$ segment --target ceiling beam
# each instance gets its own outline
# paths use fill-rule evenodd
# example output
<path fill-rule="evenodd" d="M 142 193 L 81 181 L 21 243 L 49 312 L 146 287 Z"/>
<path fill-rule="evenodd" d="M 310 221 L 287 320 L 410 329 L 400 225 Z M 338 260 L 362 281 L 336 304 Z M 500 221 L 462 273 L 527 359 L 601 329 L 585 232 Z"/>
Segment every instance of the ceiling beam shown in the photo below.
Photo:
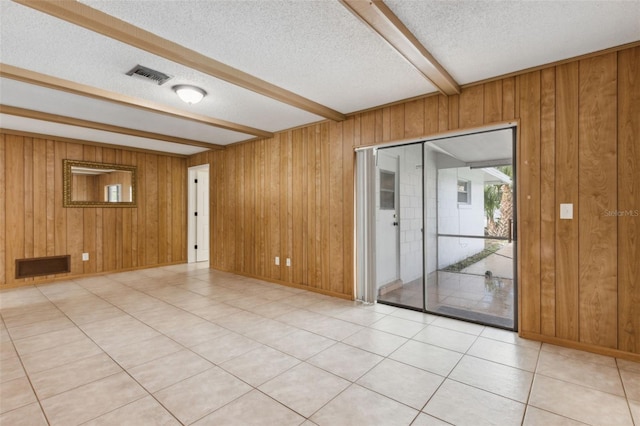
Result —
<path fill-rule="evenodd" d="M 6 64 L 0 63 L 0 77 L 6 78 L 87 97 L 161 114 L 176 118 L 185 119 L 223 129 L 265 138 L 273 137 L 274 133 L 215 118 L 197 114 L 160 104 L 85 85 L 32 71 Z"/>
<path fill-rule="evenodd" d="M 65 116 L 38 111 L 6 105 L 0 104 L 0 113 L 10 115 L 62 124 L 127 135 L 175 143 L 212 149 L 225 149 L 224 146 L 205 142 L 171 136 L 106 124 Z"/>
<path fill-rule="evenodd" d="M 342 121 L 346 119 L 346 115 L 270 83 L 211 58 L 114 17 L 105 13 L 73 0 L 52 1 L 32 0 L 13 0 L 16 2 L 42 12 L 143 50 L 235 85 L 325 118 L 337 121 Z"/>
<path fill-rule="evenodd" d="M 437 87 L 440 92 L 446 95 L 460 94 L 460 88 L 458 84 L 411 32 L 404 24 L 382 0 L 339 0 L 344 6 L 382 37 L 386 41 L 431 82 Z"/>

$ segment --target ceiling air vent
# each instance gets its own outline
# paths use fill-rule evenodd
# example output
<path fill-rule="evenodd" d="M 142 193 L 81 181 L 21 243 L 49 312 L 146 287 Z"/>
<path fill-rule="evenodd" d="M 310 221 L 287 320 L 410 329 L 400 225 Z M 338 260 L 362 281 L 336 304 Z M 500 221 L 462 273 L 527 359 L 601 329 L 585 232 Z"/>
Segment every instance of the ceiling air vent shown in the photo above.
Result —
<path fill-rule="evenodd" d="M 125 74 L 127 75 L 140 77 L 154 82 L 161 85 L 172 78 L 172 77 L 168 75 L 141 65 L 137 65 Z"/>

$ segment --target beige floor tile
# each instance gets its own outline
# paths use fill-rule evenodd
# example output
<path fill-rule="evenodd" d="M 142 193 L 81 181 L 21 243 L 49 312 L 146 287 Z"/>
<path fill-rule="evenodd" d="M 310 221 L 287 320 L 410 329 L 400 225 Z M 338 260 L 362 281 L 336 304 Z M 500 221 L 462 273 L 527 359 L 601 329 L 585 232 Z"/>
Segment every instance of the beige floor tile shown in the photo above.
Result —
<path fill-rule="evenodd" d="M 167 331 L 165 334 L 179 343 L 187 347 L 190 347 L 204 343 L 208 341 L 214 340 L 230 332 L 229 330 L 220 326 L 201 319 L 199 323 L 187 326 L 183 326 Z"/>
<path fill-rule="evenodd" d="M 112 319 L 124 315 L 123 311 L 112 305 L 107 306 L 109 307 L 103 307 L 99 309 L 95 309 L 86 311 L 72 312 L 67 313 L 67 316 L 75 323 L 80 326 L 94 322 Z"/>
<path fill-rule="evenodd" d="M 369 328 L 365 328 L 343 340 L 343 343 L 383 356 L 387 356 L 407 342 L 407 338 L 381 331 Z"/>
<path fill-rule="evenodd" d="M 166 426 L 177 426 L 181 423 L 174 417 L 151 396 L 147 396 L 94 419 L 82 425 L 85 426 L 110 426 L 114 425 L 123 426 L 138 426 L 143 425 Z"/>
<path fill-rule="evenodd" d="M 106 320 L 89 323 L 82 326 L 82 330 L 93 340 L 104 349 L 108 349 L 137 343 L 159 335 L 158 332 L 131 316 L 127 315 Z"/>
<path fill-rule="evenodd" d="M 469 356 L 464 356 L 448 377 L 448 378 L 500 395 L 526 404 L 533 380 L 533 373 L 485 360 Z"/>
<path fill-rule="evenodd" d="M 197 345 L 190 349 L 215 364 L 220 364 L 258 348 L 262 346 L 260 343 L 234 332 L 230 332 L 214 340 Z"/>
<path fill-rule="evenodd" d="M 360 325 L 364 326 L 368 326 L 384 318 L 386 315 L 365 309 L 355 308 L 357 309 L 349 308 L 346 310 L 338 314 L 332 316 L 339 319 Z"/>
<path fill-rule="evenodd" d="M 632 371 L 630 372 L 640 373 L 640 362 L 635 362 L 623 359 L 618 359 L 616 360 L 618 368 L 621 370 Z"/>
<path fill-rule="evenodd" d="M 18 355 L 12 342 L 9 340 L 10 341 L 6 341 L 0 342 L 0 361 L 12 358 L 19 356 Z"/>
<path fill-rule="evenodd" d="M 269 345 L 285 353 L 293 356 L 301 360 L 305 360 L 315 355 L 336 343 L 334 340 L 322 336 L 303 330 L 298 330 L 279 339 Z"/>
<path fill-rule="evenodd" d="M 325 317 L 317 322 L 313 322 L 302 327 L 304 329 L 331 339 L 340 341 L 350 336 L 363 329 L 365 327 L 353 323 L 329 317 Z"/>
<path fill-rule="evenodd" d="M 632 416 L 635 423 L 633 424 L 637 425 L 640 425 L 640 402 L 629 400 L 629 405 Z"/>
<path fill-rule="evenodd" d="M 298 365 L 264 384 L 259 389 L 266 394 L 305 417 L 309 417 L 350 385 L 348 381 L 311 365 L 304 363 Z"/>
<path fill-rule="evenodd" d="M 558 426 L 583 426 L 587 424 L 575 420 L 542 410 L 532 406 L 528 406 L 526 410 L 523 426 L 551 426 L 549 425 Z"/>
<path fill-rule="evenodd" d="M 307 362 L 329 372 L 351 381 L 355 381 L 384 359 L 383 357 L 342 343 L 338 343 L 311 358 Z"/>
<path fill-rule="evenodd" d="M 223 363 L 219 365 L 227 371 L 255 387 L 260 385 L 298 364 L 300 360 L 263 345 L 251 351 Z"/>
<path fill-rule="evenodd" d="M 204 319 L 215 322 L 215 320 L 224 317 L 238 313 L 242 312 L 242 310 L 238 308 L 228 305 L 224 303 L 217 303 L 217 304 L 209 306 L 199 308 L 191 310 L 192 313 Z"/>
<path fill-rule="evenodd" d="M 20 358 L 16 357 L 12 357 L 4 360 L 0 360 L 0 383 L 2 383 L 22 377 L 26 375 L 22 364 Z"/>
<path fill-rule="evenodd" d="M 48 424 L 46 419 L 38 403 L 32 403 L 30 404 L 13 410 L 0 415 L 0 425 L 5 426 L 47 426 Z"/>
<path fill-rule="evenodd" d="M 640 373 L 635 372 L 626 370 L 620 370 L 621 377 L 624 384 L 624 388 L 627 398 L 636 402 L 640 402 Z"/>
<path fill-rule="evenodd" d="M 444 317 L 437 317 L 431 324 L 436 326 L 466 333 L 478 336 L 483 332 L 486 327 L 481 325 L 466 322 Z"/>
<path fill-rule="evenodd" d="M 274 301 L 269 303 L 257 306 L 252 309 L 252 312 L 267 318 L 272 318 L 272 319 L 285 314 L 291 312 L 297 308 L 292 306 L 278 301 Z M 289 297 L 290 293 L 287 293 L 287 297 Z"/>
<path fill-rule="evenodd" d="M 458 425 L 495 425 L 498 418 L 501 426 L 513 425 L 521 425 L 524 413 L 525 405 L 515 401 L 463 384 L 450 380 L 446 380 L 427 404 L 423 410 L 426 413 L 443 420 Z"/>
<path fill-rule="evenodd" d="M 434 320 L 438 318 L 437 316 L 411 310 L 403 309 L 398 309 L 393 312 L 389 315 L 391 316 L 418 322 L 425 324 L 431 324 Z"/>
<path fill-rule="evenodd" d="M 370 325 L 371 328 L 407 338 L 411 338 L 424 328 L 425 324 L 420 322 L 412 321 L 392 316 L 387 316 Z"/>
<path fill-rule="evenodd" d="M 614 368 L 617 367 L 615 358 L 574 349 L 562 347 L 545 343 L 541 347 L 541 351 L 550 352 L 570 358 L 602 365 Z"/>
<path fill-rule="evenodd" d="M 217 367 L 210 369 L 162 390 L 154 394 L 158 401 L 172 413 L 184 424 L 189 424 L 201 418 L 250 391 L 252 387 Z"/>
<path fill-rule="evenodd" d="M 590 362 L 575 358 L 570 358 L 551 352 L 541 351 L 537 368 L 536 373 L 557 379 L 621 396 L 624 396 L 624 392 L 618 369 L 599 364 L 595 364 Z"/>
<path fill-rule="evenodd" d="M 247 332 L 258 324 L 264 319 L 260 316 L 246 311 L 240 311 L 240 312 L 219 318 L 214 321 L 217 324 L 223 327 L 238 333 L 243 334 Z"/>
<path fill-rule="evenodd" d="M 312 416 L 310 420 L 321 426 L 373 425 L 389 426 L 398 425 L 408 425 L 417 416 L 418 411 L 355 384 L 347 389 Z"/>
<path fill-rule="evenodd" d="M 192 352 L 187 350 L 179 351 L 129 369 L 128 372 L 149 392 L 153 393 L 213 367 L 211 363 Z"/>
<path fill-rule="evenodd" d="M 479 337 L 466 354 L 480 358 L 529 371 L 534 372 L 536 367 L 539 351 L 521 346 L 515 345 L 481 337 Z"/>
<path fill-rule="evenodd" d="M 591 424 L 624 426 L 632 424 L 627 402 L 624 398 L 607 393 L 566 382 L 540 375 L 536 375 L 530 397 L 529 404 L 535 407 L 569 418 Z"/>
<path fill-rule="evenodd" d="M 182 345 L 163 335 L 160 335 L 149 339 L 123 346 L 117 346 L 108 350 L 108 353 L 122 368 L 127 369 L 149 362 L 184 349 Z"/>
<path fill-rule="evenodd" d="M 28 354 L 47 349 L 56 347 L 60 347 L 76 341 L 87 339 L 86 335 L 77 327 L 73 327 L 25 338 L 24 339 L 14 340 L 14 344 L 18 353 L 22 355 Z"/>
<path fill-rule="evenodd" d="M 411 340 L 404 345 L 388 357 L 391 359 L 405 363 L 442 376 L 448 375 L 462 357 L 462 354 L 457 352 L 420 342 Z"/>
<path fill-rule="evenodd" d="M 33 392 L 32 388 L 26 376 L 0 383 L 0 413 L 8 412 L 32 403 L 36 401 L 36 397 Z"/>
<path fill-rule="evenodd" d="M 31 305 L 26 309 L 17 309 L 9 314 L 2 313 L 6 326 L 10 329 L 23 326 L 39 322 L 64 318 L 64 314 L 57 309 L 54 304 L 48 302 Z"/>
<path fill-rule="evenodd" d="M 146 392 L 126 373 L 122 372 L 40 401 L 51 425 L 63 425 L 67 426 L 81 424 L 132 402 L 145 396 Z"/>
<path fill-rule="evenodd" d="M 173 306 L 168 305 L 166 307 L 138 312 L 134 313 L 133 316 L 140 321 L 156 330 L 164 333 L 166 331 L 182 327 L 187 327 L 203 322 L 200 317 L 191 314 Z"/>
<path fill-rule="evenodd" d="M 270 345 L 285 336 L 292 333 L 298 329 L 290 325 L 277 321 L 269 319 L 263 319 L 260 323 L 245 333 L 245 336 L 252 339 L 267 345 Z"/>
<path fill-rule="evenodd" d="M 67 364 L 47 370 L 31 374 L 30 379 L 33 386 L 39 399 L 44 399 L 83 385 L 123 371 L 110 357 L 102 353 Z"/>
<path fill-rule="evenodd" d="M 304 418 L 255 389 L 245 395 L 202 419 L 195 423 L 194 426 L 220 425 L 231 426 L 271 426 L 275 425 L 282 426 L 293 426 L 300 425 L 304 420 Z"/>
<path fill-rule="evenodd" d="M 524 346 L 533 349 L 539 350 L 541 346 L 540 342 L 524 339 L 519 337 L 516 332 L 501 329 L 490 327 L 485 327 L 481 334 L 482 337 L 485 337 L 490 339 L 497 340 L 507 343 Z"/>
<path fill-rule="evenodd" d="M 450 424 L 434 417 L 424 413 L 420 413 L 416 418 L 411 424 L 411 426 L 450 426 Z"/>
<path fill-rule="evenodd" d="M 477 339 L 477 336 L 437 326 L 432 324 L 428 326 L 414 336 L 413 339 L 416 340 L 433 345 L 458 352 L 465 353 Z"/>
<path fill-rule="evenodd" d="M 88 357 L 103 353 L 99 347 L 88 338 L 81 339 L 65 345 L 27 354 L 22 356 L 22 361 L 27 372 L 31 374 L 57 367 L 70 363 L 72 363 Z"/>
<path fill-rule="evenodd" d="M 422 409 L 428 400 L 442 383 L 444 378 L 435 374 L 393 360 L 387 359 L 377 365 L 370 371 L 358 380 L 357 384 L 367 388 L 418 410 Z"/>
<path fill-rule="evenodd" d="M 12 339 L 16 340 L 67 328 L 71 327 L 75 327 L 75 324 L 65 317 L 60 317 L 54 319 L 46 320 L 15 327 L 9 329 Z"/>

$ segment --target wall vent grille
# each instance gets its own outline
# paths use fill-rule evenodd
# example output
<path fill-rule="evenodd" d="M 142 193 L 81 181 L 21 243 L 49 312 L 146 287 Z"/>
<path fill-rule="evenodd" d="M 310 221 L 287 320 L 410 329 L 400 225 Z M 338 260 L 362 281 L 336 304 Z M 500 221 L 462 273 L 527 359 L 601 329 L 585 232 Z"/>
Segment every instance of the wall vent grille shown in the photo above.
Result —
<path fill-rule="evenodd" d="M 125 74 L 138 77 L 155 82 L 159 85 L 163 84 L 172 78 L 171 76 L 141 65 L 137 65 Z"/>

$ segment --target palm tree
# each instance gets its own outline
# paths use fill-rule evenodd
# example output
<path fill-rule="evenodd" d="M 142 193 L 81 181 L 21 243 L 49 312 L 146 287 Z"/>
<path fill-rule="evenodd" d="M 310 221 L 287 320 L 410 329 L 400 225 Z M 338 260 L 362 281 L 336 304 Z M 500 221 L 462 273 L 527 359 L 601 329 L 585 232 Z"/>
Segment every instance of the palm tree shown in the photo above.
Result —
<path fill-rule="evenodd" d="M 487 219 L 487 235 L 495 235 L 496 227 L 494 216 L 495 211 L 500 208 L 501 200 L 501 196 L 499 188 L 497 185 L 485 185 L 484 190 L 484 207 L 485 215 Z"/>

